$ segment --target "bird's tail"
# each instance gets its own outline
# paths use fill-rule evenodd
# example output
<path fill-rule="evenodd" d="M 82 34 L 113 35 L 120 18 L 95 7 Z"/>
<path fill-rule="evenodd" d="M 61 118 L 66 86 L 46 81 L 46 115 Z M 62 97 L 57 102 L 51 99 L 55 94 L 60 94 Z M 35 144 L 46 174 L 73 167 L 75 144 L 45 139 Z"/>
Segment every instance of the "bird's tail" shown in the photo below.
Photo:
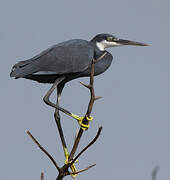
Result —
<path fill-rule="evenodd" d="M 34 61 L 27 60 L 25 61 L 21 61 L 15 64 L 12 68 L 10 75 L 10 77 L 15 77 L 17 80 L 17 78 L 21 78 L 29 75 L 35 72 L 37 72 L 37 67 L 39 66 L 35 65 L 38 63 L 36 61 L 32 62 Z"/>

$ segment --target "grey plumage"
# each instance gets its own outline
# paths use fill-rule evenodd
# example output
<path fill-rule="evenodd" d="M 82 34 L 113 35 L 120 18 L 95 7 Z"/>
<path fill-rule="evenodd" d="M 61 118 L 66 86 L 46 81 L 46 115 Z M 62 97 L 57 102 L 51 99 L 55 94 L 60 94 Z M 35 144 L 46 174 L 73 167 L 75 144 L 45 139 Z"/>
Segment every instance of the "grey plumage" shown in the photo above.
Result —
<path fill-rule="evenodd" d="M 86 76 L 90 76 L 91 68 L 91 63 L 93 59 L 98 60 L 94 66 L 94 76 L 98 75 L 104 72 L 108 69 L 111 64 L 113 58 L 111 54 L 104 49 L 116 46 L 125 45 L 146 46 L 146 44 L 141 43 L 127 40 L 119 39 L 112 35 L 108 34 L 99 34 L 94 37 L 91 41 L 89 41 L 78 39 L 66 41 L 53 46 L 34 57 L 30 59 L 25 61 L 21 61 L 14 65 L 10 74 L 11 77 L 20 78 L 24 78 L 33 80 L 37 81 L 41 83 L 53 83 L 52 87 L 49 90 L 43 99 L 46 104 L 56 109 L 55 116 L 58 116 L 60 111 L 74 118 L 80 122 L 81 118 L 75 115 L 69 111 L 59 106 L 59 102 L 61 94 L 65 84 L 69 81 L 77 78 Z M 57 118 L 57 125 L 62 143 L 66 158 L 68 155 L 67 148 L 63 134 L 60 122 L 60 118 Z M 57 103 L 55 104 L 50 101 L 50 96 L 57 87 Z M 83 127 L 83 123 L 82 121 L 81 127 Z"/>
<path fill-rule="evenodd" d="M 49 71 L 54 72 L 57 74 L 73 73 L 80 72 L 86 69 L 90 62 L 90 61 L 93 57 L 93 53 L 94 51 L 92 46 L 89 46 L 87 41 L 83 40 L 70 40 L 65 42 L 55 45 L 29 60 L 23 61 L 20 62 L 15 65 L 14 66 L 13 72 L 11 74 L 12 77 L 14 77 L 18 78 L 26 76 L 39 71 Z"/>
<path fill-rule="evenodd" d="M 54 83 L 55 79 L 62 75 L 66 76 L 68 79 L 67 81 L 75 78 L 85 76 L 89 76 L 90 72 L 90 70 L 91 60 L 96 56 L 97 58 L 100 54 L 104 54 L 100 52 L 99 52 L 93 44 L 87 41 L 79 39 L 74 39 L 76 40 L 71 40 L 63 42 L 53 46 L 50 48 L 44 51 L 38 55 L 28 60 L 19 62 L 13 66 L 10 76 L 12 77 L 19 78 L 23 78 L 35 80 L 39 82 L 48 83 Z M 103 67 L 105 71 L 111 63 L 112 59 L 112 55 L 108 54 L 104 59 L 108 59 L 109 63 L 106 68 L 104 68 L 104 66 L 106 62 L 102 61 L 101 62 L 96 64 L 95 66 L 99 68 L 95 70 L 95 75 L 97 75 L 103 72 Z M 100 67 L 100 63 L 102 65 L 102 70 Z"/>
<path fill-rule="evenodd" d="M 69 81 L 76 78 L 90 75 L 90 67 L 92 59 L 97 59 L 102 56 L 106 51 L 107 53 L 102 59 L 95 64 L 95 71 L 94 76 L 98 75 L 106 71 L 111 64 L 113 58 L 111 54 L 105 50 L 105 48 L 123 45 L 147 46 L 147 44 L 126 40 L 116 38 L 115 36 L 108 34 L 99 34 L 94 37 L 91 41 L 88 41 L 80 39 L 76 39 L 63 42 L 53 46 L 34 57 L 30 59 L 25 61 L 21 61 L 14 65 L 10 74 L 11 77 L 20 78 L 24 78 L 34 80 L 43 83 L 54 83 L 56 79 L 62 76 L 64 78 L 63 82 L 64 84 Z"/>

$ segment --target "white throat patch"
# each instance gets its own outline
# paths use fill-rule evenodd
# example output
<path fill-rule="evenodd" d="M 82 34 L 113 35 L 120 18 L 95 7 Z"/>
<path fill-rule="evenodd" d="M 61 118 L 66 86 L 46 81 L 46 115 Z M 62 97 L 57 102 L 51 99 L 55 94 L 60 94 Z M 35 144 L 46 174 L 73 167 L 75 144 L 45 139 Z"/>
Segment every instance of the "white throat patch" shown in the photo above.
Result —
<path fill-rule="evenodd" d="M 107 48 L 111 47 L 120 46 L 121 44 L 115 42 L 111 42 L 104 40 L 100 42 L 96 42 L 96 45 L 100 51 L 103 51 Z"/>

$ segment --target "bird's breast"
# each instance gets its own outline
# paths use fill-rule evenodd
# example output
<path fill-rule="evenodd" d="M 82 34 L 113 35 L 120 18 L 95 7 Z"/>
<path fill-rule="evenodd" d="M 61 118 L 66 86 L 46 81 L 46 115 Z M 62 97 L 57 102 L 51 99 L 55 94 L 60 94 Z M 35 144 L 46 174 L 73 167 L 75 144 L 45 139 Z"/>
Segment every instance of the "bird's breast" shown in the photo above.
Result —
<path fill-rule="evenodd" d="M 94 69 L 94 75 L 96 76 L 105 72 L 110 66 L 112 62 L 113 57 L 112 56 L 108 51 L 103 58 L 99 59 L 95 64 Z M 85 76 L 90 76 L 91 71 L 91 67 L 90 65 L 87 69 L 80 74 L 80 77 Z M 100 57 L 99 55 L 96 59 Z"/>
<path fill-rule="evenodd" d="M 112 62 L 113 57 L 112 56 L 108 51 L 104 56 L 104 57 L 98 60 L 95 64 L 95 69 L 94 74 L 95 76 L 103 73 L 109 68 Z"/>

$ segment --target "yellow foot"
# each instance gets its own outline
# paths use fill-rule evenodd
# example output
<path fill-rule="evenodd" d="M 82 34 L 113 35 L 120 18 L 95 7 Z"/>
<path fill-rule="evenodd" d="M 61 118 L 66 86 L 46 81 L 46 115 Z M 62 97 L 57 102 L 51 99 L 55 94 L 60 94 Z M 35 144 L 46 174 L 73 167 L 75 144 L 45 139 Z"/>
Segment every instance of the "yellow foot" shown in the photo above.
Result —
<path fill-rule="evenodd" d="M 84 131 L 88 129 L 90 125 L 89 126 L 89 121 L 92 121 L 93 119 L 93 117 L 89 116 L 91 117 L 86 116 L 87 121 L 88 121 L 86 125 L 85 123 L 84 125 L 83 120 L 85 117 L 81 117 L 76 115 L 72 113 L 72 117 L 77 120 L 82 130 Z"/>
<path fill-rule="evenodd" d="M 77 170 L 75 166 L 75 164 L 72 164 L 70 167 L 72 172 L 74 173 L 78 171 Z M 68 157 L 67 159 L 66 157 L 65 164 L 67 164 L 72 161 L 68 161 Z M 72 177 L 75 178 L 77 177 L 77 174 L 71 174 Z M 77 159 L 76 164 L 78 161 Z"/>
<path fill-rule="evenodd" d="M 69 155 L 68 151 L 66 147 L 62 148 L 64 149 L 65 159 L 66 157 L 65 164 L 67 164 L 71 161 L 68 161 L 69 157 Z M 70 167 L 73 173 L 77 172 L 75 165 L 76 164 L 72 164 Z M 70 175 L 74 178 L 76 178 L 77 174 L 72 174 Z M 77 160 L 74 162 L 76 163 L 79 161 Z"/>

